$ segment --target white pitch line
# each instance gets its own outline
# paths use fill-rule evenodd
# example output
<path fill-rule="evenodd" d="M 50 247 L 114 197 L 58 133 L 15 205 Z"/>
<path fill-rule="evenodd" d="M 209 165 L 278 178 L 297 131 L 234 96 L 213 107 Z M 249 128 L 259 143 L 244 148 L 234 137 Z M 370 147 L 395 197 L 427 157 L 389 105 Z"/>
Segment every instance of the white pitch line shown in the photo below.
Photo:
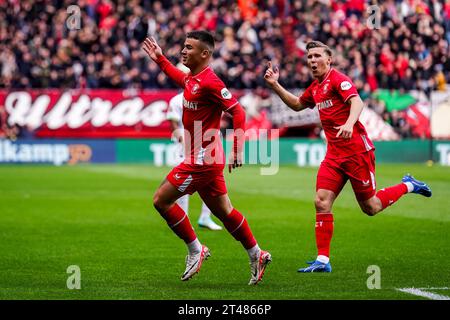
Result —
<path fill-rule="evenodd" d="M 417 288 L 415 289 L 428 290 L 449 290 L 450 288 L 448 287 L 424 287 L 422 288 Z"/>
<path fill-rule="evenodd" d="M 434 288 L 422 288 L 420 289 L 416 288 L 401 288 L 399 289 L 395 289 L 397 290 L 406 293 L 427 298 L 433 300 L 450 300 L 450 297 L 443 295 L 433 293 L 422 290 L 421 289 L 428 289 L 429 290 Z"/>

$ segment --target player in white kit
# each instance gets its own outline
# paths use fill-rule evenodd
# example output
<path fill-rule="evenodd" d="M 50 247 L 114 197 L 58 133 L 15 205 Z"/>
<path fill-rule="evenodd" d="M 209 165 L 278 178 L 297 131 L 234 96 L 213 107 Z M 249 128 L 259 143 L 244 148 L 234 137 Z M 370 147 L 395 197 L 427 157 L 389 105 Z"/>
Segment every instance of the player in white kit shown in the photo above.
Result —
<path fill-rule="evenodd" d="M 169 103 L 169 107 L 166 116 L 167 120 L 169 120 L 171 124 L 171 128 L 173 133 L 172 139 L 177 146 L 175 149 L 175 159 L 177 159 L 176 165 L 184 161 L 183 134 L 182 113 L 183 115 L 183 105 L 182 101 L 183 97 L 183 93 L 181 92 L 172 98 Z M 217 224 L 212 220 L 211 216 L 211 212 L 207 206 L 202 201 L 202 205 L 201 214 L 197 224 L 201 227 L 207 228 L 211 230 L 220 230 L 223 228 Z M 180 198 L 176 201 L 181 208 L 188 214 L 189 200 L 189 195 L 187 194 Z"/>

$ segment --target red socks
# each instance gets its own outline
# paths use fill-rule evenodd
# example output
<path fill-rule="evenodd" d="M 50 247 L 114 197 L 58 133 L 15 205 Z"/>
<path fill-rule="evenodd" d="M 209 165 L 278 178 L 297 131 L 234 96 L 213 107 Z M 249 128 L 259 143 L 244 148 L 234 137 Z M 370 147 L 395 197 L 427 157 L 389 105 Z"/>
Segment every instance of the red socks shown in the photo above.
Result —
<path fill-rule="evenodd" d="M 322 255 L 328 257 L 329 257 L 330 248 L 330 244 L 333 233 L 333 229 L 334 225 L 333 220 L 333 213 L 316 213 L 316 222 L 315 229 L 316 239 L 316 243 L 318 250 L 318 255 Z"/>
<path fill-rule="evenodd" d="M 169 226 L 175 233 L 179 237 L 184 240 L 185 243 L 190 243 L 196 239 L 197 237 L 187 215 L 176 202 L 172 207 L 163 214 L 161 214 Z M 235 239 L 241 242 L 246 249 L 253 248 L 257 243 L 244 216 L 234 208 L 231 213 L 222 221 L 225 227 Z"/>
<path fill-rule="evenodd" d="M 190 243 L 196 239 L 197 237 L 187 215 L 179 205 L 175 203 L 171 208 L 161 215 L 167 222 L 167 223 L 177 236 L 181 238 L 186 244 Z"/>
<path fill-rule="evenodd" d="M 376 194 L 376 198 L 377 196 L 381 201 L 383 209 L 384 209 L 389 206 L 396 202 L 401 196 L 407 193 L 408 193 L 408 189 L 406 185 L 407 184 L 401 183 L 400 184 L 390 187 L 379 190 Z"/>
<path fill-rule="evenodd" d="M 226 216 L 222 221 L 225 227 L 229 232 L 236 240 L 241 242 L 245 249 L 249 249 L 255 246 L 257 243 L 252 233 L 247 221 L 243 215 L 234 208 L 231 213 Z"/>

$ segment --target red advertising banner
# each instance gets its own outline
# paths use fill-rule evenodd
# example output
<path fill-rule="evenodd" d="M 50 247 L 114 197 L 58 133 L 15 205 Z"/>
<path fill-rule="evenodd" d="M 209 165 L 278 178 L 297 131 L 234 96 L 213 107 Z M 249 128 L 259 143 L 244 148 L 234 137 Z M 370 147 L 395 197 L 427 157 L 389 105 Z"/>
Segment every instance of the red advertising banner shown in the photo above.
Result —
<path fill-rule="evenodd" d="M 179 92 L 175 90 L 146 90 L 142 91 L 128 90 L 24 90 L 16 91 L 0 90 L 0 109 L 4 108 L 6 112 L 6 120 L 9 126 L 18 126 L 37 137 L 44 138 L 58 137 L 64 138 L 167 138 L 171 136 L 170 126 L 166 118 L 166 112 L 169 100 Z"/>

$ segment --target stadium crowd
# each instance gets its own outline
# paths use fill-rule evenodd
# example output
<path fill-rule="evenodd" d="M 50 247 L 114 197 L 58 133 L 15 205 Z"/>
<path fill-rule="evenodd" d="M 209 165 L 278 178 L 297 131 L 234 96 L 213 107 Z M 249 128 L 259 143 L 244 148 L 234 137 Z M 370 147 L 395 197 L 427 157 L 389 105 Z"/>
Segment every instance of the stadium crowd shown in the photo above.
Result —
<path fill-rule="evenodd" d="M 30 1 L 8 0 L 0 2 L 0 88 L 176 88 L 153 63 L 147 62 L 140 44 L 147 35 L 153 35 L 159 42 L 165 53 L 174 63 L 178 62 L 186 32 L 195 29 L 205 29 L 216 33 L 217 46 L 212 67 L 230 88 L 265 90 L 263 75 L 268 59 L 280 67 L 284 86 L 288 88 L 304 88 L 313 80 L 306 66 L 305 47 L 308 40 L 317 39 L 334 48 L 334 65 L 353 79 L 363 98 L 368 98 L 378 88 L 405 90 L 418 89 L 428 91 L 435 88 L 443 89 L 450 78 L 449 46 L 450 38 L 450 0 L 390 0 L 384 1 L 344 0 L 265 0 L 203 0 L 163 0 L 159 1 L 141 0 L 93 0 L 71 1 L 42 0 Z M 75 4 L 81 10 L 68 12 L 67 7 Z"/>

